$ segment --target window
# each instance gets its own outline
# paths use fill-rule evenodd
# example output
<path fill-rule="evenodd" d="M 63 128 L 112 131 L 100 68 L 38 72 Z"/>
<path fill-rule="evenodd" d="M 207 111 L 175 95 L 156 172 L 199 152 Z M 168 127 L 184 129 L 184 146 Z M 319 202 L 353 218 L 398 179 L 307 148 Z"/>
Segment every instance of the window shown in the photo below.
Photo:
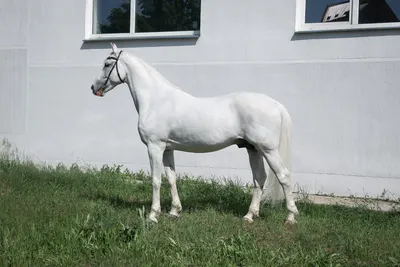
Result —
<path fill-rule="evenodd" d="M 400 0 L 297 0 L 296 26 L 296 32 L 322 31 L 341 30 L 366 29 L 400 28 Z"/>
<path fill-rule="evenodd" d="M 200 20 L 201 0 L 87 0 L 86 23 L 86 40 L 107 39 L 114 39 L 174 37 L 195 37 L 199 35 L 200 27 Z"/>

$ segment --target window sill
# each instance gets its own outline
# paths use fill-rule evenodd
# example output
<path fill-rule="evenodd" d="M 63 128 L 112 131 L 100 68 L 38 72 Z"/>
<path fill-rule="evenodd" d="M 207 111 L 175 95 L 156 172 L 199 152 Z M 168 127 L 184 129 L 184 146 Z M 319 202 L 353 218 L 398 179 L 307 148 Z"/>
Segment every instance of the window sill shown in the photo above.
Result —
<path fill-rule="evenodd" d="M 315 23 L 303 24 L 299 26 L 296 26 L 295 33 L 301 33 L 334 32 L 352 31 L 371 30 L 379 30 L 400 29 L 400 23 L 396 22 L 397 23 L 387 23 L 365 24 L 350 24 L 346 22 L 342 23 L 340 21 L 335 23 Z"/>
<path fill-rule="evenodd" d="M 175 32 L 159 32 L 137 33 L 130 33 L 108 34 L 92 34 L 85 38 L 83 42 L 102 41 L 125 40 L 141 40 L 146 39 L 144 40 L 155 39 L 171 39 L 194 38 L 200 38 L 200 31 L 177 31 Z"/>

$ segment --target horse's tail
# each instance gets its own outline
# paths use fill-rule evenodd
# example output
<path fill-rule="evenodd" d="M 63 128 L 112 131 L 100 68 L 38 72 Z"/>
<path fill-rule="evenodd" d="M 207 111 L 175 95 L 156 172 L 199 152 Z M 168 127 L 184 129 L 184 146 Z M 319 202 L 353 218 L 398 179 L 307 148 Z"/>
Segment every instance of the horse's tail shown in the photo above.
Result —
<path fill-rule="evenodd" d="M 280 135 L 279 152 L 280 156 L 286 168 L 291 172 L 291 139 L 292 123 L 291 118 L 286 108 L 281 104 L 277 102 L 277 105 L 281 115 L 281 124 Z M 269 171 L 264 189 L 263 198 L 262 196 L 263 202 L 270 200 L 274 204 L 279 201 L 284 199 L 284 193 L 280 184 L 274 172 L 270 167 Z"/>

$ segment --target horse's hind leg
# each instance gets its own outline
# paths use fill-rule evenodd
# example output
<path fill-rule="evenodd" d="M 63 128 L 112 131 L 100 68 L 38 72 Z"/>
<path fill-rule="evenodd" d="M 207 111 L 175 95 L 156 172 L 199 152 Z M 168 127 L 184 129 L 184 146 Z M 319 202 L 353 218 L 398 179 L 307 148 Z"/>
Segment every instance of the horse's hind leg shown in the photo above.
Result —
<path fill-rule="evenodd" d="M 253 216 L 258 217 L 259 215 L 259 210 L 261 198 L 265 182 L 267 177 L 263 160 L 263 155 L 254 149 L 247 149 L 248 154 L 251 168 L 253 176 L 253 183 L 254 183 L 252 199 L 248 212 L 244 217 L 244 220 L 251 222 L 253 222 Z"/>
<path fill-rule="evenodd" d="M 293 196 L 291 188 L 291 184 L 290 171 L 285 167 L 277 149 L 267 150 L 263 151 L 263 154 L 271 168 L 275 174 L 279 181 L 283 189 L 285 195 L 286 201 L 286 205 L 289 212 L 285 223 L 295 223 L 294 215 L 298 215 L 298 212 Z"/>
<path fill-rule="evenodd" d="M 172 150 L 166 150 L 163 155 L 163 162 L 165 170 L 166 175 L 169 182 L 170 186 L 172 201 L 171 209 L 169 213 L 170 215 L 178 217 L 179 213 L 182 209 L 180 200 L 176 184 L 176 176 L 174 160 L 174 155 Z"/>

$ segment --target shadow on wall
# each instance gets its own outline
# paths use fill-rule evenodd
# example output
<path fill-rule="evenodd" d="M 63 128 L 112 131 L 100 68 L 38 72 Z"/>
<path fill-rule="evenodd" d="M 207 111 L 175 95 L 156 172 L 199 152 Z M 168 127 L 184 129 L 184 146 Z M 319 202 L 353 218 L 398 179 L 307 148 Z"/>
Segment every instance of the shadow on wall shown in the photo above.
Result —
<path fill-rule="evenodd" d="M 142 39 L 124 40 L 118 40 L 118 47 L 121 48 L 126 48 L 147 47 L 155 47 L 190 46 L 196 45 L 198 38 L 172 38 L 174 39 L 168 38 L 164 39 L 158 38 L 152 39 L 146 39 L 140 40 Z M 82 50 L 105 49 L 109 49 L 111 40 L 97 40 L 95 41 L 91 41 L 83 42 L 80 49 Z M 113 40 L 113 42 L 117 41 L 117 40 Z"/>
<path fill-rule="evenodd" d="M 340 38 L 338 39 L 351 38 L 360 38 L 379 37 L 392 36 L 396 36 L 400 35 L 400 29 L 386 29 L 372 30 L 368 30 L 354 30 L 348 31 L 326 32 L 316 32 L 296 33 L 292 35 L 291 41 L 313 40 L 324 39 L 335 39 Z"/>

